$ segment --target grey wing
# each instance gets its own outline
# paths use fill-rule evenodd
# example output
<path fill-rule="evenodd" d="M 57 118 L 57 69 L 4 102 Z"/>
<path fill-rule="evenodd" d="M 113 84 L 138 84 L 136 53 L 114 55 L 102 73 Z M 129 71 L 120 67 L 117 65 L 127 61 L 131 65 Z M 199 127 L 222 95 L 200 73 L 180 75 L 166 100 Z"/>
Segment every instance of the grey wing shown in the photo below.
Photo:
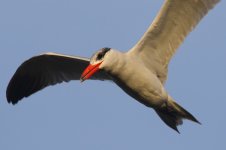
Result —
<path fill-rule="evenodd" d="M 167 77 L 167 72 L 168 64 L 171 58 L 184 40 L 187 35 L 198 23 L 207 13 L 219 0 L 165 0 L 165 1 L 160 11 L 149 28 L 140 40 L 129 52 L 130 53 L 134 54 L 139 57 L 144 61 L 144 64 L 157 74 L 157 75 L 163 84 Z"/>
<path fill-rule="evenodd" d="M 86 58 L 76 57 L 64 55 L 53 53 L 47 53 L 37 56 L 33 57 L 21 64 L 13 76 L 9 83 L 7 88 L 6 95 L 8 102 L 14 104 L 23 98 L 27 97 L 36 92 L 50 85 L 54 85 L 58 83 L 64 82 L 68 82 L 72 80 L 79 80 L 81 75 L 83 71 L 89 64 L 90 60 Z M 93 75 L 91 79 L 98 80 L 110 80 L 110 78 L 105 72 L 101 71 Z"/>

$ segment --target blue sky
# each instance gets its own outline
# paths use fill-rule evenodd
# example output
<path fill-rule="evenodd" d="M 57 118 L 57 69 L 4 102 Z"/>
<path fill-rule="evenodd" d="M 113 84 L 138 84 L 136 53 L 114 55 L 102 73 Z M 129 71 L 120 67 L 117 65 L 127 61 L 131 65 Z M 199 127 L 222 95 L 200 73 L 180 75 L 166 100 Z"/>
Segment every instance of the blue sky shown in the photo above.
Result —
<path fill-rule="evenodd" d="M 114 84 L 107 82 L 88 81 L 81 84 L 78 80 L 47 88 L 25 99 L 14 106 L 7 103 L 5 96 L 7 84 L 19 65 L 25 60 L 35 55 L 46 52 L 54 52 L 89 57 L 98 49 L 107 46 L 125 51 L 132 47 L 144 33 L 158 11 L 163 1 L 149 0 L 94 0 L 61 0 L 0 0 L 0 48 L 1 52 L 0 61 L 1 80 L 0 89 L 0 149 L 8 150 L 17 149 L 30 149 L 35 150 L 52 149 L 59 150 L 66 149 L 103 150 L 128 149 L 132 150 L 139 149 L 147 150 L 154 149 L 207 149 L 225 149 L 226 129 L 226 90 L 225 86 L 226 66 L 226 11 L 226 2 L 222 0 L 201 22 L 198 26 L 187 38 L 170 63 L 168 80 L 166 86 L 168 92 L 173 96 L 175 100 L 198 118 L 203 125 L 200 125 L 187 121 L 179 128 L 181 135 L 166 126 L 152 110 L 135 101 Z"/>

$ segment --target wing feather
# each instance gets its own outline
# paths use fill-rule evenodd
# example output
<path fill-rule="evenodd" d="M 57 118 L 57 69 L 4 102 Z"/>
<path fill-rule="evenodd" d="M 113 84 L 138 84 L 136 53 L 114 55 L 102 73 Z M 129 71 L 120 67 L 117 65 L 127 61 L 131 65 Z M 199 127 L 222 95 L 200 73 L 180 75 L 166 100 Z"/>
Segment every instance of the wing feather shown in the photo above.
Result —
<path fill-rule="evenodd" d="M 90 60 L 87 58 L 76 57 L 64 55 L 53 53 L 48 53 L 33 57 L 21 64 L 13 76 L 8 85 L 6 93 L 7 98 L 8 102 L 14 104 L 23 98 L 27 97 L 36 92 L 50 85 L 54 85 L 58 83 L 67 82 L 74 80 L 79 80 L 81 75 L 83 71 L 89 64 Z M 93 75 L 91 79 L 98 80 L 110 80 L 110 78 L 105 72 L 101 71 Z"/>
<path fill-rule="evenodd" d="M 207 13 L 219 0 L 165 0 L 165 1 L 160 11 L 149 28 L 135 46 L 131 49 L 130 53 L 134 54 L 137 56 L 141 57 L 145 65 L 154 71 L 163 83 L 164 83 L 167 77 L 167 68 L 170 60 L 178 48 L 184 40 L 184 39 Z"/>

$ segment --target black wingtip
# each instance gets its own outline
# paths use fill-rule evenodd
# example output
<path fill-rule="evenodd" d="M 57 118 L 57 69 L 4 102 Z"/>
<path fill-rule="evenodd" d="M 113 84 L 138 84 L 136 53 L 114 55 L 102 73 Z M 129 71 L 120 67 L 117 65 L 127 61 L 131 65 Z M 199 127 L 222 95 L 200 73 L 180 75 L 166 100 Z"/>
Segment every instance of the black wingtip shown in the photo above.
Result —
<path fill-rule="evenodd" d="M 6 98 L 8 103 L 14 105 L 18 103 L 18 101 L 22 99 L 22 98 L 15 97 L 12 93 L 11 94 L 7 88 L 6 94 Z"/>
<path fill-rule="evenodd" d="M 14 88 L 12 88 L 12 80 L 11 80 L 8 85 L 7 89 L 6 90 L 6 98 L 8 103 L 10 104 L 10 103 L 14 105 L 20 100 L 18 99 L 20 98 L 16 97 Z"/>

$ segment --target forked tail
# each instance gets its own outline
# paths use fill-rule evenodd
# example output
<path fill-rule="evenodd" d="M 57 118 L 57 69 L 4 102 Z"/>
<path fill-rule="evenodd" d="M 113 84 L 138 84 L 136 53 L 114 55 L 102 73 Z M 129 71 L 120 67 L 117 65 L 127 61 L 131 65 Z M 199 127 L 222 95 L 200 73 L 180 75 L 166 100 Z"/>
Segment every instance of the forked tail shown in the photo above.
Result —
<path fill-rule="evenodd" d="M 156 108 L 155 110 L 156 112 L 163 121 L 170 127 L 175 130 L 179 133 L 177 126 L 183 124 L 183 119 L 187 119 L 195 122 L 201 124 L 195 117 L 186 110 L 183 108 L 178 104 L 170 98 L 167 102 L 168 103 L 160 108 Z"/>

